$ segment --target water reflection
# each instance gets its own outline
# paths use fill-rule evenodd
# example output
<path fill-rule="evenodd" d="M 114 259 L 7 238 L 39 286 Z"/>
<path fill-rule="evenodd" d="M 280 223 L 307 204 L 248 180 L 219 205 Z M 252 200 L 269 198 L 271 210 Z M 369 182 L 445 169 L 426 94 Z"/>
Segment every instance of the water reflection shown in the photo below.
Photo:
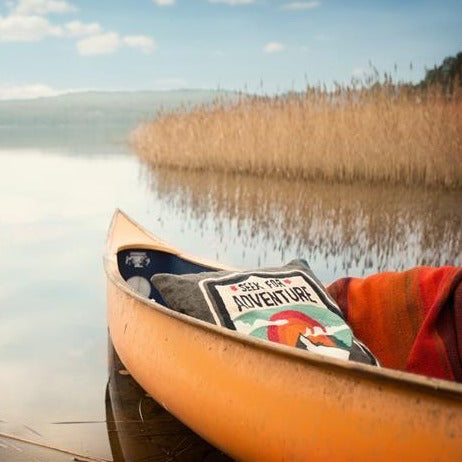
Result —
<path fill-rule="evenodd" d="M 142 388 L 126 372 L 109 339 L 109 379 L 106 394 L 106 416 L 108 433 L 114 462 L 153 461 L 177 461 L 181 462 L 210 461 L 229 461 L 229 458 L 203 440 L 161 407 L 158 403 L 148 396 Z"/>
<path fill-rule="evenodd" d="M 77 452 L 107 458 L 110 452 L 104 415 L 104 391 L 107 380 L 105 282 L 101 259 L 107 227 L 115 207 L 120 206 L 139 216 L 145 194 L 133 187 L 137 184 L 138 165 L 135 158 L 117 155 L 110 157 L 65 156 L 37 148 L 33 150 L 5 150 L 0 148 L 0 207 L 2 214 L 0 225 L 0 246 L 3 264 L 0 270 L 0 393 L 1 398 L 0 430 L 28 439 L 41 441 Z M 0 460 L 9 460 L 4 448 L 0 444 Z"/>
<path fill-rule="evenodd" d="M 79 126 L 58 126 L 51 124 L 50 125 L 0 126 L 1 149 L 6 149 L 26 152 L 31 150 L 46 149 L 47 153 L 57 153 L 61 155 L 76 155 L 90 157 L 97 155 L 105 155 L 126 154 L 128 150 L 127 134 L 130 128 L 124 125 L 94 126 L 83 127 Z"/>
<path fill-rule="evenodd" d="M 316 184 L 230 175 L 150 169 L 146 166 L 145 175 L 157 199 L 166 202 L 174 213 L 182 215 L 184 223 L 195 223 L 201 228 L 214 227 L 216 232 L 224 237 L 229 229 L 235 229 L 234 243 L 223 238 L 223 245 L 258 246 L 262 249 L 280 252 L 282 260 L 287 255 L 304 255 L 309 261 L 331 266 L 320 270 L 329 278 L 339 277 L 349 273 L 364 274 L 380 271 L 402 269 L 416 265 L 462 264 L 462 213 L 460 192 L 451 192 L 372 186 Z"/>

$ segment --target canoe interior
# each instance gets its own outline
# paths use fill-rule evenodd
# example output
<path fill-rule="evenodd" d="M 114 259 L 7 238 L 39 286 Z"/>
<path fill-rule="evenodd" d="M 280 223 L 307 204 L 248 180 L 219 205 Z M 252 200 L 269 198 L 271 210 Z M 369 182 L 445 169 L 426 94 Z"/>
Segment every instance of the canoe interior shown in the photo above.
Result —
<path fill-rule="evenodd" d="M 118 272 L 125 282 L 140 295 L 168 308 L 167 304 L 151 282 L 152 275 L 166 273 L 178 275 L 205 272 L 217 271 L 225 268 L 220 266 L 208 261 L 202 262 L 197 261 L 190 255 L 181 256 L 177 250 L 160 241 L 159 241 L 120 212 L 116 216 L 117 220 L 122 220 L 124 225 L 128 226 L 129 234 L 135 230 L 137 234 L 132 240 L 138 243 L 127 246 L 126 236 L 117 244 L 111 235 L 112 253 L 116 255 L 117 267 Z M 458 384 L 406 373 L 389 369 L 375 368 L 368 370 L 364 369 L 363 365 L 353 362 L 346 362 L 342 365 L 349 369 L 358 369 L 358 374 L 375 375 L 380 375 L 394 382 L 408 383 L 409 386 L 423 385 L 428 392 L 441 395 L 443 391 L 448 393 L 459 401 L 462 399 L 462 387 Z M 149 289 L 145 292 L 141 291 L 130 283 L 130 279 L 135 277 L 142 278 Z M 279 345 L 267 343 L 265 350 L 269 348 L 274 349 Z M 298 356 L 304 352 L 296 349 L 290 353 Z M 324 364 L 331 363 L 327 359 L 321 356 L 320 361 Z M 249 336 L 249 341 L 255 340 Z M 189 319 L 196 321 L 193 317 Z M 226 268 L 231 271 L 233 268 Z M 114 219 L 114 224 L 118 221 Z M 144 238 L 140 240 L 140 235 Z M 237 334 L 233 330 L 233 335 Z"/>
<path fill-rule="evenodd" d="M 117 253 L 117 257 L 118 267 L 121 275 L 125 281 L 129 281 L 133 277 L 143 278 L 149 284 L 150 290 L 149 295 L 145 293 L 148 298 L 156 300 L 160 304 L 166 305 L 160 294 L 150 282 L 151 277 L 155 274 L 161 273 L 180 274 L 196 273 L 209 271 L 213 271 L 216 269 L 194 263 L 186 260 L 171 253 L 143 248 L 130 248 L 122 250 Z"/>

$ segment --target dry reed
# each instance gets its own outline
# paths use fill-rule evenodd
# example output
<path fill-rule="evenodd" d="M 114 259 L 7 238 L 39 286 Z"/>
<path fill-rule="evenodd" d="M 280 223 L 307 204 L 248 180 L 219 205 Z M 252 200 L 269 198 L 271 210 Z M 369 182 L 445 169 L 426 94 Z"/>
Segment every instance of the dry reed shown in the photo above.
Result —
<path fill-rule="evenodd" d="M 334 91 L 308 88 L 305 92 L 273 97 L 241 96 L 235 104 L 221 102 L 187 111 L 161 114 L 152 122 L 138 127 L 132 134 L 132 142 L 140 157 L 153 165 L 171 168 L 232 172 L 299 179 L 352 183 L 359 182 L 422 185 L 450 188 L 462 188 L 462 92 L 459 87 L 451 95 L 436 87 L 424 90 L 387 81 L 383 84 L 358 87 L 353 86 L 339 87 Z"/>

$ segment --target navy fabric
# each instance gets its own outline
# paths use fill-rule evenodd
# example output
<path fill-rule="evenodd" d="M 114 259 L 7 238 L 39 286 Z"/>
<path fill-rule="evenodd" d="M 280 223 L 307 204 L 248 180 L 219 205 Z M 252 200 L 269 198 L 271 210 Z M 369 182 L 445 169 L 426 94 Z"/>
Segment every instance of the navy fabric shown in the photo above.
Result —
<path fill-rule="evenodd" d="M 160 303 L 165 304 L 164 300 L 160 294 L 150 281 L 153 275 L 159 273 L 167 273 L 181 275 L 209 271 L 214 271 L 215 269 L 199 265 L 188 261 L 166 252 L 139 248 L 137 249 L 128 249 L 118 252 L 117 257 L 119 271 L 125 281 L 134 276 L 139 276 L 144 278 L 150 282 L 151 286 L 151 291 L 149 298 L 154 299 Z M 138 263 L 134 257 L 134 255 L 138 258 Z M 144 258 L 142 254 L 145 254 Z"/>

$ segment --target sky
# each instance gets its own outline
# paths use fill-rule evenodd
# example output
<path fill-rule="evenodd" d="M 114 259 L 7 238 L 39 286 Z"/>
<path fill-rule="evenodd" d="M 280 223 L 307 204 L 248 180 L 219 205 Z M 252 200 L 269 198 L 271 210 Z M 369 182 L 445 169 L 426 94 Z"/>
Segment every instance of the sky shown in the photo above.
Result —
<path fill-rule="evenodd" d="M 36 97 L 81 90 L 161 90 L 193 88 L 238 90 L 271 94 L 291 90 L 301 90 L 308 84 L 348 82 L 354 77 L 364 77 L 374 65 L 381 73 L 388 72 L 397 80 L 419 81 L 424 75 L 425 69 L 440 63 L 446 57 L 462 51 L 462 0 L 325 0 L 303 1 L 279 0 L 0 0 L 0 99 Z"/>

